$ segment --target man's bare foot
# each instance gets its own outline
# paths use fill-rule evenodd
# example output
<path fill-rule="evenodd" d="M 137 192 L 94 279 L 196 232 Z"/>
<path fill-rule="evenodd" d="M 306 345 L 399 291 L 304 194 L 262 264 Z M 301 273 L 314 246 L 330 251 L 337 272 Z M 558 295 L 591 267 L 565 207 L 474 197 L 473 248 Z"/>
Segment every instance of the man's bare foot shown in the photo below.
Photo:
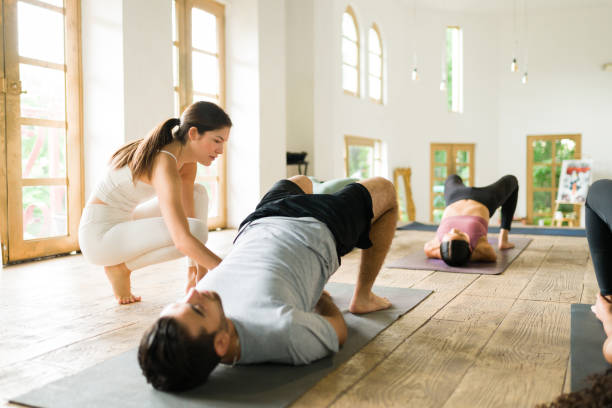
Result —
<path fill-rule="evenodd" d="M 188 293 L 191 288 L 195 287 L 196 284 L 198 280 L 198 271 L 196 266 L 189 266 L 188 268 L 187 285 L 186 283 L 185 293 Z"/>
<path fill-rule="evenodd" d="M 349 311 L 354 314 L 362 314 L 372 312 L 389 308 L 391 306 L 391 302 L 386 298 L 375 295 L 373 292 L 369 292 L 369 295 L 362 297 L 357 297 L 354 295 L 349 307 Z"/>
<path fill-rule="evenodd" d="M 508 249 L 516 247 L 514 246 L 516 245 L 510 242 L 506 241 L 507 242 L 500 242 L 498 246 L 500 250 L 501 249 Z"/>
<path fill-rule="evenodd" d="M 112 286 L 115 297 L 119 304 L 127 304 L 141 301 L 141 297 L 131 293 L 131 284 L 130 279 L 131 271 L 122 262 L 122 264 L 104 267 L 105 272 Z"/>

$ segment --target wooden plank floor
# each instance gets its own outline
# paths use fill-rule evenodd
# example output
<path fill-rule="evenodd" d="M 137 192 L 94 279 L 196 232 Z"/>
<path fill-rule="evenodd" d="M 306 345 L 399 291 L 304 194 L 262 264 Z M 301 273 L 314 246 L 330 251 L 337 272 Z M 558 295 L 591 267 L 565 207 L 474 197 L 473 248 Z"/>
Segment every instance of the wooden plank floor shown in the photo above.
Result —
<path fill-rule="evenodd" d="M 329 406 L 334 407 L 390 406 L 441 407 L 524 407 L 551 400 L 568 387 L 570 303 L 593 303 L 598 289 L 585 238 L 533 236 L 534 241 L 502 275 L 492 276 L 383 268 L 376 285 L 431 289 L 435 292 L 414 309 L 392 325 L 346 363 L 321 381 L 295 403 L 295 407 Z M 141 303 L 119 307 L 113 302 L 102 268 L 89 266 L 80 255 L 6 267 L 0 271 L 0 402 L 5 406 L 9 398 L 96 364 L 136 346 L 144 329 L 154 320 L 164 305 L 180 297 L 185 284 L 185 268 L 180 260 L 146 268 L 133 274 L 134 292 L 144 297 Z M 397 259 L 408 251 L 421 248 L 432 232 L 398 231 L 387 260 Z M 343 259 L 342 267 L 331 279 L 338 282 L 355 282 L 360 252 L 354 251 Z M 210 247 L 222 255 L 228 252 L 236 231 L 210 232 Z"/>

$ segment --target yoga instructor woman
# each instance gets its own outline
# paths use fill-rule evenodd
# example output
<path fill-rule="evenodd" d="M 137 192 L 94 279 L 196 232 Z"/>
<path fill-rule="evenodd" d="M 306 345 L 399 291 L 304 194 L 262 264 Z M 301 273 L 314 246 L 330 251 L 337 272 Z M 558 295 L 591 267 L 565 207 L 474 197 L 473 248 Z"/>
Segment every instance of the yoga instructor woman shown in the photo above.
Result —
<path fill-rule="evenodd" d="M 487 236 L 489 219 L 493 215 L 497 208 L 501 206 L 501 226 L 498 243 L 499 250 L 515 247 L 512 243 L 508 242 L 508 237 L 518 198 L 518 182 L 515 176 L 507 175 L 487 187 L 466 187 L 459 175 L 453 174 L 448 177 L 445 182 L 444 198 L 447 206 L 444 212 L 435 238 L 425 244 L 424 249 L 426 255 L 430 258 L 440 258 L 450 266 L 462 266 L 470 260 L 475 261 L 495 261 L 497 256 L 492 246 L 488 243 Z"/>
<path fill-rule="evenodd" d="M 126 144 L 113 154 L 107 171 L 95 188 L 84 210 L 79 226 L 79 241 L 82 253 L 91 264 L 102 265 L 111 284 L 116 298 L 120 304 L 138 302 L 141 298 L 131 292 L 130 274 L 133 270 L 184 256 L 189 257 L 187 291 L 209 270 L 217 266 L 221 259 L 206 247 L 208 198 L 205 188 L 195 182 L 197 163 L 208 166 L 222 153 L 227 142 L 232 123 L 228 115 L 217 105 L 207 102 L 196 102 L 188 107 L 180 118 L 169 119 L 159 125 L 145 138 Z"/>

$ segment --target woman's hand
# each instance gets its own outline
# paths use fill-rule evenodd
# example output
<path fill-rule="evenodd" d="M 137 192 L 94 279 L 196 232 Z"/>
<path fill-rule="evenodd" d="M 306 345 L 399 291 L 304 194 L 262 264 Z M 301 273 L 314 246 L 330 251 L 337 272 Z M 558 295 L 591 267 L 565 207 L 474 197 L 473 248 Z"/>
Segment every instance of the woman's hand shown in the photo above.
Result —
<path fill-rule="evenodd" d="M 495 262 L 497 258 L 497 255 L 494 249 L 487 240 L 486 236 L 484 236 L 479 239 L 473 251 L 471 258 L 472 261 L 476 261 Z"/>
<path fill-rule="evenodd" d="M 424 251 L 427 257 L 430 258 L 434 258 L 441 259 L 440 247 L 440 243 L 438 239 L 436 238 L 435 238 L 425 243 L 424 247 Z"/>

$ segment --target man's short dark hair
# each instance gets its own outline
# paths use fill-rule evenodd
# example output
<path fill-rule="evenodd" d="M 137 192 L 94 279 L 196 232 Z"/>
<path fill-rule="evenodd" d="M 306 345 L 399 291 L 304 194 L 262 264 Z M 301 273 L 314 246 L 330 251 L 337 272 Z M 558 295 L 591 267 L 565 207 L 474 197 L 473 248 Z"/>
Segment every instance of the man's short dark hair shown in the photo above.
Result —
<path fill-rule="evenodd" d="M 214 340 L 216 332 L 209 334 L 204 330 L 195 338 L 191 336 L 185 327 L 172 317 L 161 317 L 145 332 L 141 340 L 138 353 L 138 361 L 144 375 L 154 388 L 164 391 L 182 391 L 193 388 L 204 383 L 212 371 L 220 361 L 214 347 Z"/>
<path fill-rule="evenodd" d="M 457 239 L 453 239 L 455 240 L 444 241 L 441 243 L 440 248 L 441 257 L 444 262 L 450 266 L 462 266 L 466 264 L 469 260 L 471 255 L 471 251 L 468 241 Z"/>

